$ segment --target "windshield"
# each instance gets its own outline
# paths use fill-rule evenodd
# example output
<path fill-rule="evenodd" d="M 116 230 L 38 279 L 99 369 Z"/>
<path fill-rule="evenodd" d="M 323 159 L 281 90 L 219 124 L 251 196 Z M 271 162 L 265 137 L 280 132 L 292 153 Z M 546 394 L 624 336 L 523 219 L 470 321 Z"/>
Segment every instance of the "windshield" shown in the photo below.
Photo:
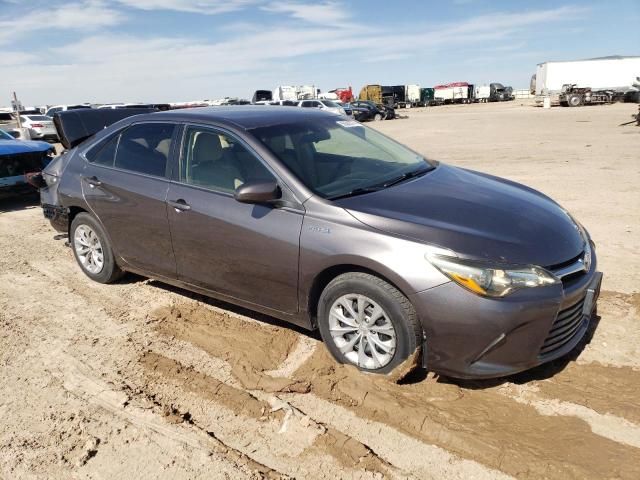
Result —
<path fill-rule="evenodd" d="M 0 140 L 15 140 L 12 136 L 3 130 L 0 129 Z"/>
<path fill-rule="evenodd" d="M 333 198 L 353 194 L 355 190 L 384 188 L 386 183 L 390 183 L 407 174 L 429 170 L 434 166 L 418 154 L 372 129 L 368 128 L 353 120 L 342 120 L 330 118 L 322 118 L 293 123 L 256 128 L 249 131 L 260 141 L 311 190 L 324 198 Z"/>
<path fill-rule="evenodd" d="M 326 106 L 330 108 L 339 108 L 340 106 L 335 102 L 327 100 L 321 100 L 322 103 Z"/>

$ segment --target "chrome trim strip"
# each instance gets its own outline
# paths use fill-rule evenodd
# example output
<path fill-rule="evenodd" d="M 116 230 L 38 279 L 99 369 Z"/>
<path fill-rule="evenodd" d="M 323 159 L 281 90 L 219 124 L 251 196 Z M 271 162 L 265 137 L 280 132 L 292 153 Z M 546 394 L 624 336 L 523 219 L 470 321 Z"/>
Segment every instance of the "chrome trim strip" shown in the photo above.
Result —
<path fill-rule="evenodd" d="M 566 276 L 576 273 L 581 272 L 586 272 L 587 270 L 582 258 L 572 264 L 560 269 L 552 271 L 554 275 L 561 279 Z"/>

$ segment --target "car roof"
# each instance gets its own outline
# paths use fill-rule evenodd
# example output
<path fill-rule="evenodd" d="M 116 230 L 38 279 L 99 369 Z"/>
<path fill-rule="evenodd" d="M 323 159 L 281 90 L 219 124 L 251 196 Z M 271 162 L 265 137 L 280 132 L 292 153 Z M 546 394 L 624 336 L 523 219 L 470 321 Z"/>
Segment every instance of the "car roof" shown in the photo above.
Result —
<path fill-rule="evenodd" d="M 315 109 L 303 109 L 284 106 L 268 106 L 240 105 L 225 107 L 205 107 L 168 111 L 142 115 L 135 117 L 136 121 L 147 120 L 157 120 L 162 119 L 185 122 L 200 122 L 205 123 L 214 122 L 231 123 L 240 128 L 247 129 L 316 119 L 320 116 L 325 116 L 329 118 L 336 118 L 333 114 L 328 113 Z"/>

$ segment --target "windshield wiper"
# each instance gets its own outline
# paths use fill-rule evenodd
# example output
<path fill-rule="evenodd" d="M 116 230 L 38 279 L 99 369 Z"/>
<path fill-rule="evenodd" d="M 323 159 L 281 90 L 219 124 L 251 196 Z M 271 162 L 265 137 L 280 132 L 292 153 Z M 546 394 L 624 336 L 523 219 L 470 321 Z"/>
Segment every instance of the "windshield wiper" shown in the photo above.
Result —
<path fill-rule="evenodd" d="M 422 168 L 407 172 L 406 172 L 401 175 L 390 180 L 385 182 L 381 187 L 386 188 L 392 186 L 405 181 L 409 179 L 414 178 L 421 176 L 425 174 L 433 169 L 433 167 L 428 168 Z"/>
<path fill-rule="evenodd" d="M 330 200 L 334 200 L 356 196 L 381 190 L 384 187 L 378 186 L 371 187 L 365 187 L 357 188 L 346 193 L 330 197 L 327 198 Z"/>
<path fill-rule="evenodd" d="M 367 187 L 360 187 L 343 194 L 337 195 L 332 197 L 328 197 L 329 200 L 334 200 L 375 192 L 389 187 L 405 181 L 409 179 L 421 176 L 434 169 L 434 167 L 429 167 L 427 168 L 422 168 L 407 172 L 406 172 L 399 176 L 380 184 Z"/>

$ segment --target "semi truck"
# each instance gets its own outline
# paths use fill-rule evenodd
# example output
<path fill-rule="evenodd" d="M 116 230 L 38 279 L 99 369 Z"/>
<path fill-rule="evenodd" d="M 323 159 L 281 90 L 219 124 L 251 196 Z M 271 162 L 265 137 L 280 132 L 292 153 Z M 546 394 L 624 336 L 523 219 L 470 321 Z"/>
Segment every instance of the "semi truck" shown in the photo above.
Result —
<path fill-rule="evenodd" d="M 435 98 L 441 98 L 446 103 L 470 103 L 473 101 L 475 90 L 474 85 L 464 82 L 456 82 L 447 84 L 434 86 L 434 94 Z"/>
<path fill-rule="evenodd" d="M 512 87 L 508 86 L 506 87 L 500 83 L 495 82 L 488 85 L 479 86 L 475 88 L 474 97 L 474 102 L 496 102 L 513 100 L 514 99 Z"/>
<path fill-rule="evenodd" d="M 552 103 L 558 103 L 560 94 L 564 85 L 572 85 L 576 88 L 588 88 L 594 91 L 611 91 L 623 94 L 637 89 L 633 87 L 634 80 L 640 73 L 640 56 L 626 57 L 618 56 L 582 60 L 558 62 L 545 62 L 537 65 L 535 76 L 532 80 L 532 91 L 535 84 L 536 100 L 541 102 L 545 96 L 551 97 Z"/>
<path fill-rule="evenodd" d="M 351 85 L 348 87 L 342 87 L 331 90 L 328 92 L 335 94 L 338 100 L 345 103 L 349 103 L 354 101 L 354 97 Z"/>
<path fill-rule="evenodd" d="M 377 104 L 382 104 L 394 107 L 396 104 L 396 100 L 393 86 L 383 86 L 375 84 L 365 85 L 361 90 L 358 97 L 359 100 L 367 101 L 371 101 Z"/>
<path fill-rule="evenodd" d="M 297 88 L 294 86 L 278 86 L 272 90 L 273 96 L 272 101 L 298 101 L 298 97 Z"/>

